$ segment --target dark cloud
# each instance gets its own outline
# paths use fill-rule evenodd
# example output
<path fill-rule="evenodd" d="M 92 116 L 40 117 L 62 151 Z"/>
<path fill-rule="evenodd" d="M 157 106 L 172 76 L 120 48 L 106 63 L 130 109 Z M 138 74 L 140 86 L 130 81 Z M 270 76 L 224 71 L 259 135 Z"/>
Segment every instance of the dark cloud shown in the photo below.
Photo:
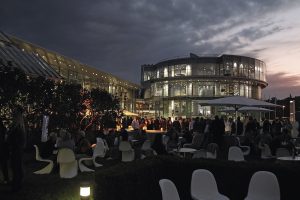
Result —
<path fill-rule="evenodd" d="M 94 0 L 85 1 L 79 0 L 53 0 L 49 1 L 31 0 L 22 1 L 12 0 L 5 0 L 1 2 L 0 13 L 0 29 L 23 39 L 76 59 L 80 61 L 134 82 L 140 82 L 140 65 L 147 63 L 156 63 L 162 59 L 188 55 L 191 51 L 198 54 L 216 54 L 227 53 L 247 45 L 247 43 L 269 35 L 282 29 L 265 16 L 284 7 L 292 6 L 292 0 L 251 0 L 247 1 L 233 0 L 209 0 L 205 1 L 193 0 L 188 1 L 174 0 L 154 0 L 150 1 L 142 0 L 123 1 L 119 0 L 102 1 Z M 242 28 L 231 32 L 238 27 Z M 252 54 L 258 53 L 254 50 Z"/>

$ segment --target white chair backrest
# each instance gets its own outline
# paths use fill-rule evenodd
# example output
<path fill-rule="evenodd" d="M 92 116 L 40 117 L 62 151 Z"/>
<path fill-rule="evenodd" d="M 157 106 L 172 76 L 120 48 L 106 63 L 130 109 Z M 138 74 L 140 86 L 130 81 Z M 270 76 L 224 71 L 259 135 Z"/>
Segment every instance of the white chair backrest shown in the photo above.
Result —
<path fill-rule="evenodd" d="M 165 135 L 163 135 L 162 138 L 163 141 L 162 141 L 165 146 L 167 146 L 168 142 L 170 138 L 169 136 Z"/>
<path fill-rule="evenodd" d="M 214 143 L 211 143 L 207 145 L 207 151 L 213 153 L 211 154 L 215 154 L 218 150 L 219 146 L 218 148 L 218 144 Z"/>
<path fill-rule="evenodd" d="M 280 189 L 278 181 L 276 177 L 273 173 L 266 171 L 257 171 L 259 172 L 254 173 L 250 181 L 249 185 L 247 198 L 250 199 L 265 199 L 280 200 Z"/>
<path fill-rule="evenodd" d="M 146 140 L 143 144 L 141 148 L 141 150 L 148 151 L 146 150 L 151 150 L 151 141 L 150 140 Z"/>
<path fill-rule="evenodd" d="M 205 169 L 197 169 L 199 170 L 195 170 L 192 174 L 191 187 L 191 195 L 193 199 L 208 199 L 212 198 L 219 194 L 216 182 L 213 174 L 209 171 Z"/>
<path fill-rule="evenodd" d="M 284 148 L 277 148 L 276 153 L 276 157 L 282 157 L 291 156 L 290 151 L 289 153 L 288 149 Z"/>
<path fill-rule="evenodd" d="M 38 161 L 42 159 L 40 155 L 39 149 L 37 145 L 34 145 L 34 147 L 36 152 L 35 156 L 36 154 L 36 160 L 38 160 Z"/>
<path fill-rule="evenodd" d="M 128 151 L 132 150 L 132 148 L 129 142 L 127 141 L 121 141 L 119 146 L 119 150 L 122 151 Z"/>
<path fill-rule="evenodd" d="M 206 158 L 207 157 L 207 153 L 205 149 L 202 149 L 198 150 L 194 152 L 192 157 L 193 159 L 198 158 Z"/>
<path fill-rule="evenodd" d="M 65 148 L 63 148 L 58 151 L 57 160 L 58 163 L 68 163 L 73 162 L 77 159 L 75 159 L 75 155 L 73 151 L 71 149 Z"/>
<path fill-rule="evenodd" d="M 272 155 L 270 148 L 268 144 L 263 144 L 263 149 L 261 149 L 261 156 L 262 158 L 267 157 L 271 157 Z"/>
<path fill-rule="evenodd" d="M 165 179 L 161 179 L 159 182 L 160 187 L 162 192 L 162 200 L 180 200 L 180 199 L 177 189 L 175 185 L 171 180 Z"/>
<path fill-rule="evenodd" d="M 206 158 L 215 159 L 217 158 L 217 150 L 215 153 L 207 152 L 206 153 Z"/>
<path fill-rule="evenodd" d="M 105 146 L 103 140 L 98 140 L 95 148 L 93 151 L 93 157 L 98 156 L 104 156 L 105 154 Z"/>
<path fill-rule="evenodd" d="M 229 149 L 228 156 L 228 160 L 235 161 L 244 161 L 244 156 L 242 151 L 239 147 L 233 146 L 232 145 Z"/>

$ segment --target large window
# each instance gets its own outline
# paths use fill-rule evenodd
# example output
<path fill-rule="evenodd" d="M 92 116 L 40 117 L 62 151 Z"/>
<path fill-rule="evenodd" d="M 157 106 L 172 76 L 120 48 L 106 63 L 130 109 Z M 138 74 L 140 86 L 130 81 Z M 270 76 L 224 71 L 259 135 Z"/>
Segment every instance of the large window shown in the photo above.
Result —
<path fill-rule="evenodd" d="M 152 79 L 152 72 L 150 71 L 145 71 L 144 74 L 144 81 L 148 81 L 148 80 Z"/>
<path fill-rule="evenodd" d="M 206 97 L 211 97 L 215 95 L 215 86 L 213 82 L 197 82 L 193 83 L 193 96 Z"/>
<path fill-rule="evenodd" d="M 169 85 L 170 89 L 170 95 L 171 97 L 176 96 L 186 96 L 187 94 L 187 85 L 184 83 L 173 83 Z"/>

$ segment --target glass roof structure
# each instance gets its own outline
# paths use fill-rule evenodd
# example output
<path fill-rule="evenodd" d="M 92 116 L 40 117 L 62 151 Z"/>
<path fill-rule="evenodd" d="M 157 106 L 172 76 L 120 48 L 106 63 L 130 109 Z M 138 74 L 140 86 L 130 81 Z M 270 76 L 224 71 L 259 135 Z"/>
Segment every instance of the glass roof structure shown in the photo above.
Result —
<path fill-rule="evenodd" d="M 0 32 L 0 62 L 2 65 L 6 65 L 14 67 L 19 68 L 25 72 L 26 74 L 34 76 L 41 76 L 52 79 L 60 79 L 62 78 L 49 64 L 39 57 L 32 53 L 29 53 L 21 50 L 16 47 L 10 39 L 10 38 L 5 35 L 4 33 Z"/>

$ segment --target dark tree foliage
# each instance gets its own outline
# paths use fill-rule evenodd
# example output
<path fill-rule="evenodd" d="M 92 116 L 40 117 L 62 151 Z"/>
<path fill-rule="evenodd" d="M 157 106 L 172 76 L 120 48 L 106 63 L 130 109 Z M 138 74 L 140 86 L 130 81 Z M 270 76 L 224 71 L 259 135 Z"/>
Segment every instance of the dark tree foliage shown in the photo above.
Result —
<path fill-rule="evenodd" d="M 12 108 L 19 104 L 19 105 L 23 105 L 25 104 L 28 92 L 27 77 L 24 72 L 18 69 L 19 68 L 15 68 L 4 66 L 0 66 L 0 104 L 1 108 L 0 117 L 7 118 L 7 115 L 11 114 L 10 113 Z"/>
<path fill-rule="evenodd" d="M 80 84 L 68 84 L 64 82 L 58 82 L 42 77 L 28 77 L 21 69 L 0 65 L 0 117 L 9 118 L 12 109 L 18 105 L 19 105 L 26 109 L 28 122 L 32 124 L 41 124 L 41 119 L 43 114 L 47 114 L 50 115 L 50 129 L 59 128 L 69 128 L 74 125 L 78 127 L 84 116 L 79 114 L 83 111 L 87 109 L 87 99 L 88 101 L 88 108 L 91 113 L 88 118 L 86 125 L 90 127 L 94 124 L 100 124 L 104 127 L 115 127 L 114 123 L 116 118 L 116 113 L 119 109 L 119 104 L 118 100 L 112 97 L 107 91 L 99 89 L 93 89 L 90 91 L 83 89 Z"/>

